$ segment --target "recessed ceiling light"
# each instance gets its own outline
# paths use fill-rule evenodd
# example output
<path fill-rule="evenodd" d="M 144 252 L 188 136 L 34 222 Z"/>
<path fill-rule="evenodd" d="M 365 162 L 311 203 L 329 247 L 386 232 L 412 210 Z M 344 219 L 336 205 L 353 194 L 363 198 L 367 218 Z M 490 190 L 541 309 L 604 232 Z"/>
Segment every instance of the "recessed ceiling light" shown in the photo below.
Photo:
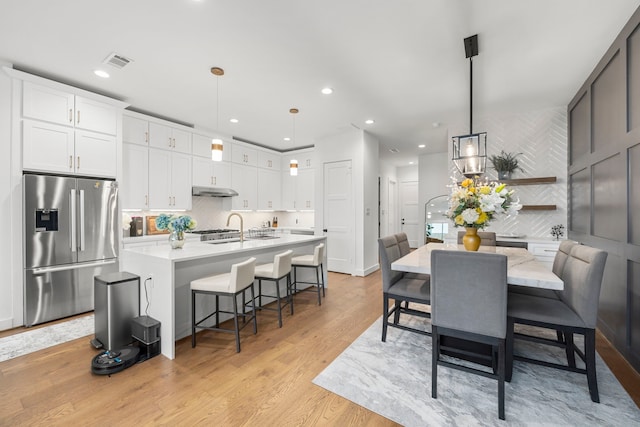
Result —
<path fill-rule="evenodd" d="M 291 138 L 289 137 L 284 137 L 283 140 L 286 141 L 291 141 Z"/>
<path fill-rule="evenodd" d="M 369 119 L 364 122 L 367 124 L 374 124 L 375 122 L 374 120 L 370 119 Z"/>
<path fill-rule="evenodd" d="M 235 118 L 231 118 L 230 121 L 232 123 L 238 123 L 239 121 L 239 120 Z"/>
<path fill-rule="evenodd" d="M 111 76 L 105 71 L 101 70 L 97 69 L 99 70 L 94 70 L 94 74 L 99 77 L 104 78 L 108 78 Z"/>
<path fill-rule="evenodd" d="M 425 148 L 425 144 L 421 144 L 417 147 L 421 148 Z"/>
<path fill-rule="evenodd" d="M 412 165 L 415 163 L 412 161 L 410 161 L 409 164 Z"/>
<path fill-rule="evenodd" d="M 328 95 L 333 93 L 333 89 L 329 87 L 326 87 L 321 90 L 322 94 Z"/>

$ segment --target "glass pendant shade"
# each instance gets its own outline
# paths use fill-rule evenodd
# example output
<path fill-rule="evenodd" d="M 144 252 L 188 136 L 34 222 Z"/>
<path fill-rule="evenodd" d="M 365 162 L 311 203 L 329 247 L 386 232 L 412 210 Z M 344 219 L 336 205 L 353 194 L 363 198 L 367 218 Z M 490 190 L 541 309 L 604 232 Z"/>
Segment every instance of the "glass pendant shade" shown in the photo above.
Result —
<path fill-rule="evenodd" d="M 293 158 L 290 162 L 290 175 L 293 176 L 297 176 L 298 174 L 298 161 L 294 159 Z"/>
<path fill-rule="evenodd" d="M 487 132 L 452 137 L 453 149 L 453 154 L 452 159 L 457 169 L 466 177 L 471 177 L 484 174 L 486 169 L 486 150 Z"/>
<path fill-rule="evenodd" d="M 217 139 L 212 139 L 211 148 L 212 161 L 222 161 L 223 147 L 223 141 L 220 139 L 215 138 Z"/>

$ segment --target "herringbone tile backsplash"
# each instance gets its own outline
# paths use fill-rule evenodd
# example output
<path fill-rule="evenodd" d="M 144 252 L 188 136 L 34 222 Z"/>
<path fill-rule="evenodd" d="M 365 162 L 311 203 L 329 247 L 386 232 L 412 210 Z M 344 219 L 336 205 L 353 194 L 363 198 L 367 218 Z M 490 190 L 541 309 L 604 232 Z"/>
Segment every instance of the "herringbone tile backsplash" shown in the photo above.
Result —
<path fill-rule="evenodd" d="M 488 132 L 487 147 L 488 155 L 499 154 L 501 150 L 512 153 L 523 153 L 517 157 L 522 170 L 517 170 L 511 178 L 557 177 L 556 183 L 552 184 L 521 186 L 513 186 L 521 203 L 525 205 L 557 205 L 556 211 L 522 211 L 515 217 L 494 221 L 487 230 L 499 233 L 511 233 L 524 234 L 531 237 L 550 237 L 551 226 L 559 224 L 567 225 L 567 117 L 566 108 L 560 107 L 524 113 L 496 114 L 474 119 L 474 132 Z M 461 124 L 449 130 L 449 137 L 468 133 L 468 125 Z M 497 179 L 497 173 L 487 161 L 487 176 L 493 180 Z M 455 168 L 452 164 L 451 172 L 455 174 Z"/>

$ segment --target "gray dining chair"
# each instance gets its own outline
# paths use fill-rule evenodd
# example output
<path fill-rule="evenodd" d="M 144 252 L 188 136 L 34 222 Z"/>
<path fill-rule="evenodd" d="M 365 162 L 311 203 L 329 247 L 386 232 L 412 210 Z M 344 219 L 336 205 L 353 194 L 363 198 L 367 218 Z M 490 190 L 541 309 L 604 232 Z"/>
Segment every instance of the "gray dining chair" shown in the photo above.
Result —
<path fill-rule="evenodd" d="M 411 252 L 411 248 L 406 233 L 403 232 L 395 234 L 395 235 L 400 253 L 400 256 L 403 257 Z M 429 280 L 429 275 L 420 273 L 413 273 L 405 272 L 404 278 L 411 278 L 423 280 Z"/>
<path fill-rule="evenodd" d="M 437 370 L 440 365 L 491 378 L 498 379 L 498 414 L 500 419 L 505 420 L 505 355 L 507 324 L 507 259 L 506 255 L 471 252 L 435 250 L 431 254 L 431 285 L 432 361 L 432 397 L 437 399 Z M 451 339 L 470 341 L 491 347 L 489 352 L 475 354 L 469 359 L 470 348 L 463 349 L 454 344 L 448 344 Z M 495 368 L 490 371 L 455 363 L 456 359 L 444 359 L 440 356 L 444 353 L 454 357 L 458 357 Z"/>
<path fill-rule="evenodd" d="M 403 272 L 392 270 L 391 264 L 401 257 L 395 234 L 378 239 L 380 264 L 382 272 L 383 292 L 383 317 L 382 342 L 386 341 L 387 330 L 389 326 L 426 335 L 430 335 L 429 331 L 416 328 L 400 322 L 400 314 L 429 318 L 430 312 L 408 307 L 408 303 L 404 308 L 401 302 L 413 302 L 426 305 L 430 305 L 430 289 L 429 280 L 425 280 L 408 277 Z M 389 308 L 389 299 L 394 300 L 393 308 Z M 393 321 L 389 322 L 390 316 L 393 316 Z"/>
<path fill-rule="evenodd" d="M 481 232 L 480 230 L 477 234 L 481 239 L 481 246 L 496 246 L 496 232 Z M 457 237 L 457 244 L 463 244 L 463 238 L 466 232 L 464 231 L 459 231 Z"/>
<path fill-rule="evenodd" d="M 595 333 L 600 291 L 607 256 L 607 252 L 584 245 L 573 245 L 563 269 L 564 288 L 559 299 L 550 298 L 514 293 L 510 293 L 508 298 L 507 339 L 507 380 L 511 379 L 514 359 L 517 360 L 579 373 L 586 374 L 591 400 L 599 403 L 595 361 Z M 534 358 L 532 354 L 526 355 L 514 355 L 514 342 L 515 338 L 565 348 L 568 361 L 566 365 L 551 362 Z M 559 331 L 564 335 L 565 339 L 563 343 L 548 338 L 515 332 L 515 324 L 527 325 Z M 579 350 L 573 341 L 573 334 L 584 335 L 584 350 Z M 575 366 L 575 353 L 586 363 L 584 369 Z"/>

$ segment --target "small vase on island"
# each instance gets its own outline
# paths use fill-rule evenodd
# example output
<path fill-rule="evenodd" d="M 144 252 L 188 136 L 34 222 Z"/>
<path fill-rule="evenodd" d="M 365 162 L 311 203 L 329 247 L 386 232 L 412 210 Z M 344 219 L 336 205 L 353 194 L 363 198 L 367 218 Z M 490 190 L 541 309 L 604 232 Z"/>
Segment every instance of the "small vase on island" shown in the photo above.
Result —
<path fill-rule="evenodd" d="M 184 232 L 182 231 L 175 231 L 175 230 L 170 233 L 169 240 L 169 242 L 173 250 L 174 249 L 180 249 L 184 246 L 185 240 Z"/>

